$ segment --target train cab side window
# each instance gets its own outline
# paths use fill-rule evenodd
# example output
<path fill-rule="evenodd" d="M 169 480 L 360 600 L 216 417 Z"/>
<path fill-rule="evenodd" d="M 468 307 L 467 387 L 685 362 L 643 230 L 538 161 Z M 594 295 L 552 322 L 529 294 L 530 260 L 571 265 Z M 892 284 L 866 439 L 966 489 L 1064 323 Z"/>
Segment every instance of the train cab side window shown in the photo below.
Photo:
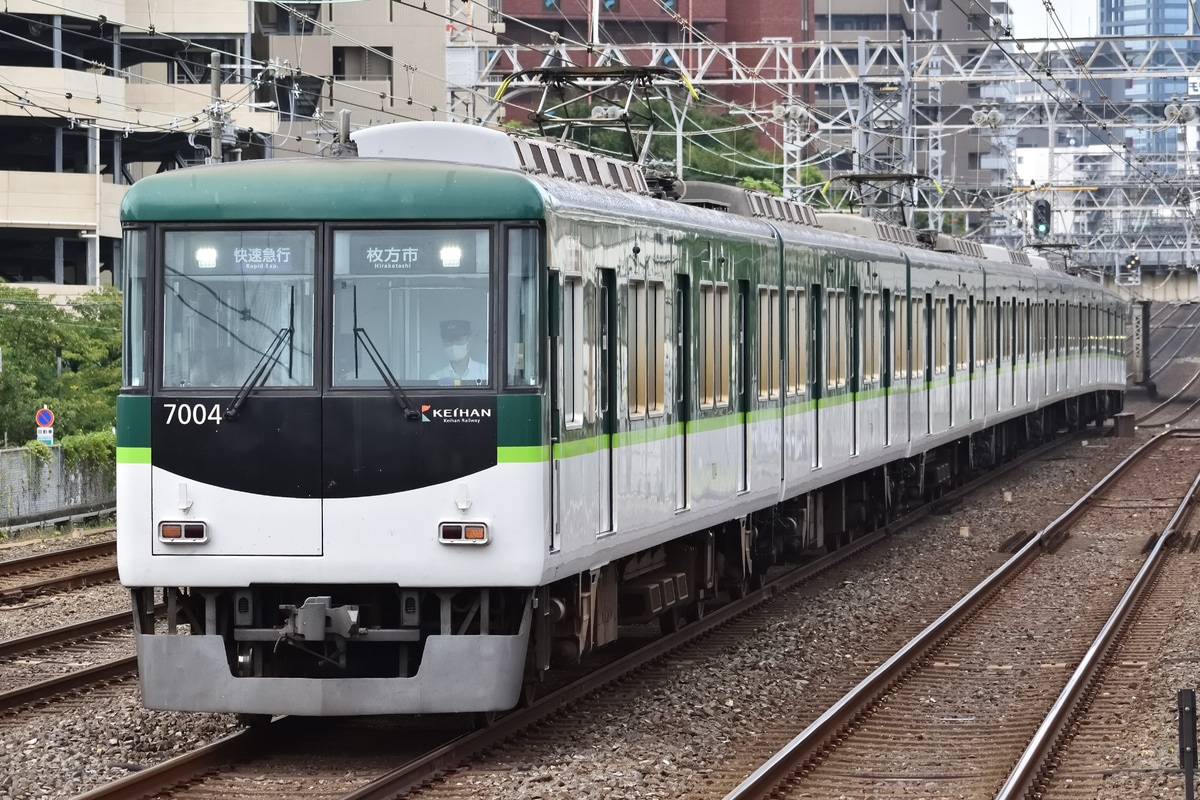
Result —
<path fill-rule="evenodd" d="M 807 319 L 807 310 L 805 292 L 801 290 L 788 289 L 786 294 L 788 371 L 787 376 L 788 385 L 787 396 L 799 396 L 807 393 L 808 363 L 808 347 L 809 335 Z"/>
<path fill-rule="evenodd" d="M 583 355 L 584 351 L 583 333 L 584 327 L 583 286 L 582 278 L 578 276 L 569 276 L 564 279 L 561 316 L 562 330 L 561 342 L 562 386 L 562 412 L 564 425 L 569 428 L 580 428 L 584 420 L 584 392 L 586 361 Z"/>
<path fill-rule="evenodd" d="M 758 398 L 762 400 L 779 398 L 781 385 L 781 359 L 778 352 L 780 335 L 779 314 L 779 290 L 774 288 L 760 287 L 758 291 L 758 309 L 759 331 Z"/>
<path fill-rule="evenodd" d="M 531 228 L 511 229 L 508 234 L 506 333 L 506 350 L 507 359 L 506 380 L 511 388 L 539 385 L 541 357 L 538 330 L 539 321 L 538 304 L 539 268 L 537 231 Z"/>
<path fill-rule="evenodd" d="M 123 387 L 138 388 L 145 387 L 147 371 L 146 286 L 149 264 L 148 234 L 146 230 L 125 230 L 123 252 L 123 280 L 122 284 L 124 301 L 123 313 L 122 382 Z"/>

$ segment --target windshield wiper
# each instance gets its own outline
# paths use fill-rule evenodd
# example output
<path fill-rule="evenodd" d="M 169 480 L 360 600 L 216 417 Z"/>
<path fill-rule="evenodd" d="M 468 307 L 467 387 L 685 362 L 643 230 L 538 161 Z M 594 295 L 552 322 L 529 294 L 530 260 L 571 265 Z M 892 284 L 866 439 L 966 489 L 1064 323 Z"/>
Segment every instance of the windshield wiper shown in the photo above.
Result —
<path fill-rule="evenodd" d="M 279 362 L 279 355 L 285 345 L 290 339 L 294 331 L 293 327 L 286 327 L 279 330 L 271 344 L 260 358 L 232 401 L 224 411 L 224 418 L 228 420 L 235 419 L 251 390 L 257 387 L 266 377 L 272 367 Z"/>
<path fill-rule="evenodd" d="M 403 411 L 406 419 L 411 420 L 416 420 L 420 418 L 420 414 L 413 408 L 406 394 L 364 328 L 353 327 L 356 343 L 360 341 L 364 344 L 364 349 L 395 399 L 397 403 Z"/>

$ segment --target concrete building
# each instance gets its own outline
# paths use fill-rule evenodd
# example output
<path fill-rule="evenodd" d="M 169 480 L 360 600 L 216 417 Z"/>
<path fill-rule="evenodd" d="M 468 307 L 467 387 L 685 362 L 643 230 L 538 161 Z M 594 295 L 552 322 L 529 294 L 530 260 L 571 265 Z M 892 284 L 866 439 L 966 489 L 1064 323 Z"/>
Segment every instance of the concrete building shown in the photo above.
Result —
<path fill-rule="evenodd" d="M 0 280 L 37 285 L 93 286 L 114 281 L 121 254 L 119 207 L 126 186 L 146 174 L 212 160 L 216 135 L 222 161 L 310 153 L 331 139 L 339 109 L 350 109 L 354 126 L 411 119 L 444 119 L 448 98 L 446 40 L 493 42 L 486 11 L 461 3 L 453 19 L 381 0 L 346 3 L 275 3 L 240 0 L 157 0 L 151 3 L 116 0 L 8 0 L 0 17 L 0 262 Z M 212 70 L 212 53 L 218 53 L 218 69 Z"/>

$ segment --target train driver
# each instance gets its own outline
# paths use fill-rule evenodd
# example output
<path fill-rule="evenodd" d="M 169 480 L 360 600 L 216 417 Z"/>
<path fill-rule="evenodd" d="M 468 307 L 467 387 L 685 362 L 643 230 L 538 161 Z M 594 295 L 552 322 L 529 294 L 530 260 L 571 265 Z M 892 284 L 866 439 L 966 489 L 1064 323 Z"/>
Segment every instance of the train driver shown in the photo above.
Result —
<path fill-rule="evenodd" d="M 470 349 L 473 338 L 469 321 L 458 319 L 441 321 L 440 330 L 448 364 L 430 376 L 430 380 L 436 381 L 441 385 L 484 384 L 487 380 L 488 372 L 486 363 L 475 361 L 470 354 Z"/>

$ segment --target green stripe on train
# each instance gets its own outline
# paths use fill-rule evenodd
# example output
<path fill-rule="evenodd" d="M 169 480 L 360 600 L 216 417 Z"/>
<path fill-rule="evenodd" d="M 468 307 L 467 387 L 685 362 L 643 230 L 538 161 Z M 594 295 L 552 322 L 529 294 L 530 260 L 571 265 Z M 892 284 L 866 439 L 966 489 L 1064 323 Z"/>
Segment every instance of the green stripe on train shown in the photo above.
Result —
<path fill-rule="evenodd" d="M 147 447 L 123 447 L 117 446 L 116 461 L 119 464 L 151 464 L 151 448 Z"/>

